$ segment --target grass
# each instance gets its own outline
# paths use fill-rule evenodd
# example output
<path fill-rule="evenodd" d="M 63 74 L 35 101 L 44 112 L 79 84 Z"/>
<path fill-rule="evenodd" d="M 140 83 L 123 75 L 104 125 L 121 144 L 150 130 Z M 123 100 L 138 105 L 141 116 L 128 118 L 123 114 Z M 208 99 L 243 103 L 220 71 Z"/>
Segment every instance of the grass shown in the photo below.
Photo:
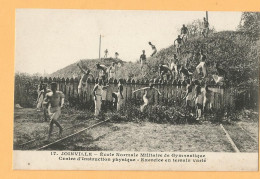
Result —
<path fill-rule="evenodd" d="M 89 130 L 73 138 L 68 139 L 47 149 L 48 150 L 60 150 L 83 151 L 99 151 L 103 150 L 108 151 L 129 151 L 170 152 L 174 151 L 183 152 L 234 152 L 224 133 L 218 123 L 212 123 L 209 121 L 204 122 L 201 124 L 171 124 L 170 122 L 162 123 L 157 123 L 142 119 L 134 120 L 128 120 L 122 121 L 116 120 L 112 120 Z M 35 109 L 27 109 L 15 109 L 14 130 L 14 149 L 20 149 L 24 150 L 27 148 L 19 148 L 18 144 L 32 139 L 32 138 L 46 135 L 48 130 L 48 122 L 44 122 L 42 118 L 42 114 L 37 113 Z M 80 126 L 64 132 L 64 136 L 71 134 L 83 128 L 99 122 L 93 119 L 93 112 L 89 112 L 77 111 L 73 109 L 65 108 L 59 123 L 65 128 L 80 124 Z M 232 125 L 224 125 L 237 146 L 241 152 L 257 152 L 258 148 L 256 142 L 249 137 L 237 124 L 237 122 L 233 122 Z M 255 135 L 258 130 L 258 122 L 254 120 L 249 121 L 239 121 L 247 131 Z M 35 144 L 37 148 L 45 144 L 45 142 L 41 141 Z M 111 117 L 111 113 L 104 114 L 105 118 Z M 52 140 L 53 141 L 57 139 L 57 135 L 53 135 Z M 59 130 L 55 126 L 55 131 Z"/>

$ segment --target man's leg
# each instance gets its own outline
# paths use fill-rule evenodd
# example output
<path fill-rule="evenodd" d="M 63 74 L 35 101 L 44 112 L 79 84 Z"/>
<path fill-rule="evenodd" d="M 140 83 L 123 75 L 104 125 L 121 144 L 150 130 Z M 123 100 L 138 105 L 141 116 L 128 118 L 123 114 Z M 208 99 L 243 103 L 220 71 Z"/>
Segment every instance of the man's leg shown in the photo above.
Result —
<path fill-rule="evenodd" d="M 47 121 L 47 111 L 46 107 L 43 107 L 44 116 L 44 120 Z"/>
<path fill-rule="evenodd" d="M 122 100 L 119 92 L 117 95 L 118 96 L 117 99 L 118 99 L 117 102 L 117 111 L 120 111 L 121 107 L 121 104 Z"/>
<path fill-rule="evenodd" d="M 148 100 L 144 95 L 143 100 L 144 100 L 144 104 L 140 107 L 140 111 L 143 112 L 144 112 L 145 107 L 147 106 L 149 101 Z"/>
<path fill-rule="evenodd" d="M 99 115 L 101 107 L 102 101 L 101 102 L 101 97 L 99 96 L 97 96 L 97 98 L 95 102 L 95 116 L 97 117 Z"/>
<path fill-rule="evenodd" d="M 55 124 L 59 129 L 59 136 L 61 137 L 63 130 L 63 129 L 59 123 L 58 121 L 54 120 L 53 119 L 53 123 L 55 123 Z"/>
<path fill-rule="evenodd" d="M 94 99 L 95 109 L 94 115 L 97 117 L 98 115 L 98 109 L 97 104 L 98 106 L 97 102 L 98 104 L 97 100 L 98 102 L 97 96 L 95 101 Z"/>
<path fill-rule="evenodd" d="M 49 125 L 49 130 L 48 141 L 50 139 L 52 131 L 53 131 L 53 123 L 54 125 L 53 120 L 52 118 Z"/>

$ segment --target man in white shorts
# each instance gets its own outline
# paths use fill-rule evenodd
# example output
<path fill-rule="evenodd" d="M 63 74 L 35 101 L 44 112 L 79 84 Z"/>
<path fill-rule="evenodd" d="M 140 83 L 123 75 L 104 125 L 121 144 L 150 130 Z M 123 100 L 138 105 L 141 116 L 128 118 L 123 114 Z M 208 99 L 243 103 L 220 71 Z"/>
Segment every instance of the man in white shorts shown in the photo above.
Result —
<path fill-rule="evenodd" d="M 49 130 L 48 140 L 50 139 L 52 131 L 53 131 L 53 127 L 54 123 L 58 128 L 59 126 L 59 135 L 61 136 L 63 129 L 60 124 L 57 120 L 58 120 L 61 114 L 61 108 L 62 108 L 64 104 L 64 100 L 65 96 L 64 96 L 63 92 L 59 91 L 57 91 L 57 83 L 53 82 L 52 84 L 51 82 L 51 92 L 47 93 L 44 100 L 44 105 L 45 103 L 48 107 L 48 113 L 50 117 L 50 121 Z"/>
<path fill-rule="evenodd" d="M 200 63 L 199 64 L 196 68 L 197 71 L 199 75 L 200 74 L 200 70 L 201 72 L 202 70 L 203 78 L 205 78 L 207 74 L 207 68 L 205 63 L 206 57 L 206 56 L 202 54 L 201 57 Z"/>
<path fill-rule="evenodd" d="M 109 74 L 109 80 L 110 78 L 115 79 L 116 77 L 116 69 L 115 62 L 113 62 L 111 66 L 110 66 L 108 70 Z"/>
<path fill-rule="evenodd" d="M 93 78 L 94 77 L 93 74 L 91 74 L 89 69 L 83 69 L 83 67 L 78 63 L 77 65 L 80 69 L 82 73 L 83 73 L 79 82 L 78 89 L 78 93 L 80 96 L 82 92 L 86 91 L 87 87 L 87 79 L 90 74 Z"/>
<path fill-rule="evenodd" d="M 102 100 L 102 79 L 99 79 L 98 84 L 95 85 L 93 91 L 94 98 L 95 108 L 95 114 L 93 114 L 97 117 L 98 117 L 101 110 Z"/>

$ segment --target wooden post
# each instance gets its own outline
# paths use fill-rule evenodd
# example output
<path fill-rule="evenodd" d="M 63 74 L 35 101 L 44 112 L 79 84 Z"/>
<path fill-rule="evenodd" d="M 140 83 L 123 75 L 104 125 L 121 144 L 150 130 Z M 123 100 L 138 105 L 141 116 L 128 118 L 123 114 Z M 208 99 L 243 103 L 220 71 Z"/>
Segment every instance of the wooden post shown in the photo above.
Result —
<path fill-rule="evenodd" d="M 99 59 L 101 59 L 101 35 L 100 33 L 99 44 Z"/>

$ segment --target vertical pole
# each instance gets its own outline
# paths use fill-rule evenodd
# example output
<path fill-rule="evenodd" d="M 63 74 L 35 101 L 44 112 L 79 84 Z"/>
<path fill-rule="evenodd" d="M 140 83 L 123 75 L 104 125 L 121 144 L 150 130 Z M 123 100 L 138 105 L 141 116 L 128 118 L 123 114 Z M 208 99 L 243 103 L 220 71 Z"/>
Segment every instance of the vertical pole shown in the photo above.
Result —
<path fill-rule="evenodd" d="M 206 18 L 208 22 L 208 11 L 206 11 Z"/>
<path fill-rule="evenodd" d="M 99 44 L 99 60 L 101 57 L 101 35 L 100 33 Z"/>

